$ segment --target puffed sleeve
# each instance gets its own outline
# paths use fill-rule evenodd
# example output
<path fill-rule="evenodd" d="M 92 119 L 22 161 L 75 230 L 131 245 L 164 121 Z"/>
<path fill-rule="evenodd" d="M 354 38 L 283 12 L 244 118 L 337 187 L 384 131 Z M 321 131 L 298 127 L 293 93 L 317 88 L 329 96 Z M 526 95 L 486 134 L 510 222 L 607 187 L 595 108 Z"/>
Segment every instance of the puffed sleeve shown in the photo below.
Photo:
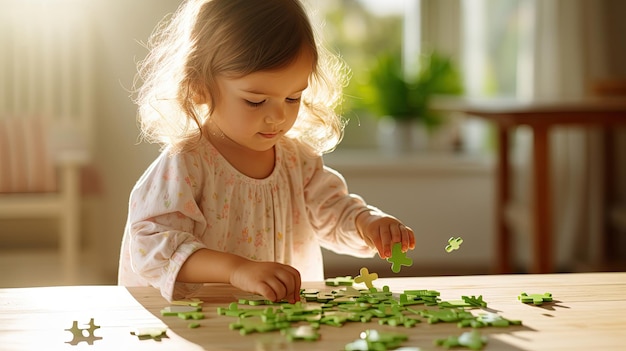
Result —
<path fill-rule="evenodd" d="M 310 220 L 318 236 L 322 246 L 340 254 L 347 254 L 358 257 L 372 257 L 376 251 L 368 246 L 357 231 L 355 220 L 359 213 L 372 209 L 379 210 L 366 204 L 360 196 L 349 193 L 346 183 L 342 175 L 336 171 L 324 165 L 321 157 L 315 157 L 306 162 L 313 165 L 304 172 L 309 174 L 305 182 L 305 199 Z"/>
<path fill-rule="evenodd" d="M 181 267 L 190 255 L 205 245 L 199 240 L 206 227 L 206 220 L 199 207 L 200 183 L 204 181 L 200 167 L 201 163 L 194 154 L 185 154 L 169 155 L 166 151 L 148 168 L 131 192 L 127 227 L 129 243 L 128 247 L 132 271 L 156 288 L 160 289 L 162 295 L 169 301 L 180 298 L 199 287 L 199 284 L 190 284 L 176 283 L 176 278 Z"/>

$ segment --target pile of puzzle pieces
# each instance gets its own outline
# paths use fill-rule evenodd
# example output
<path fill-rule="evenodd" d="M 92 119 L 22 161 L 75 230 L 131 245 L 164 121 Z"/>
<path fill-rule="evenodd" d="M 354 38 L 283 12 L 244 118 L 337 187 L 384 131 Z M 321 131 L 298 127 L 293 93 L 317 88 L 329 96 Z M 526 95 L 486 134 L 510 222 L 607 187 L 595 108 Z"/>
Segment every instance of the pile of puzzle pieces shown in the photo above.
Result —
<path fill-rule="evenodd" d="M 236 318 L 229 326 L 243 335 L 266 332 L 279 331 L 291 341 L 296 340 L 316 341 L 320 338 L 319 329 L 322 324 L 339 327 L 347 323 L 358 322 L 367 323 L 375 320 L 380 325 L 399 326 L 410 328 L 423 321 L 431 324 L 440 323 L 455 323 L 460 328 L 506 327 L 514 325 L 521 325 L 521 321 L 507 319 L 495 313 L 481 313 L 475 316 L 468 309 L 487 307 L 487 302 L 480 296 L 463 296 L 457 301 L 441 301 L 439 291 L 429 290 L 406 290 L 402 293 L 396 294 L 392 293 L 387 285 L 380 289 L 373 287 L 365 289 L 356 289 L 352 287 L 354 280 L 350 276 L 327 279 L 326 285 L 338 288 L 329 292 L 304 288 L 301 292 L 302 301 L 291 304 L 284 302 L 273 303 L 258 296 L 241 297 L 238 301 L 217 309 L 217 314 Z M 370 329 L 361 335 L 360 339 L 346 345 L 344 350 L 388 350 L 398 346 L 408 338 L 402 333 L 384 333 Z M 473 349 L 480 349 L 486 344 L 486 339 L 476 332 L 470 334 L 464 333 L 457 337 L 453 336 L 444 340 L 434 340 L 433 344 L 448 348 L 460 346 Z"/>

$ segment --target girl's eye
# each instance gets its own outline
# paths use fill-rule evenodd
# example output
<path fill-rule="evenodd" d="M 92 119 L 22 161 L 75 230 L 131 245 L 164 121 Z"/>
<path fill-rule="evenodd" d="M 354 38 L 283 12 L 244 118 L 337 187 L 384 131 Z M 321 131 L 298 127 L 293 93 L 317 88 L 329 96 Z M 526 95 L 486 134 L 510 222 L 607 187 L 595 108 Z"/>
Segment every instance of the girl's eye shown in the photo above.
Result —
<path fill-rule="evenodd" d="M 301 101 L 301 97 L 297 97 L 299 98 L 288 98 L 285 100 L 289 103 L 291 103 L 295 104 L 300 102 Z"/>
<path fill-rule="evenodd" d="M 250 100 L 245 100 L 245 101 L 249 106 L 254 107 L 258 107 L 262 105 L 266 100 L 263 100 L 259 102 L 249 101 Z"/>

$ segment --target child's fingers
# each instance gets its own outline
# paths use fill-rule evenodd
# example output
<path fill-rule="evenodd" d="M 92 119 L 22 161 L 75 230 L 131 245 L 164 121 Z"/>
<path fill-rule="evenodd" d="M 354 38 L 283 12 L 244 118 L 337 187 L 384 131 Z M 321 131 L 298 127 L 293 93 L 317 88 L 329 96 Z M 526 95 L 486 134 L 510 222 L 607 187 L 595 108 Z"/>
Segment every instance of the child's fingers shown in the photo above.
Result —
<path fill-rule="evenodd" d="M 391 234 L 391 245 L 398 242 L 403 242 L 403 236 L 401 226 L 403 225 L 399 223 L 392 223 L 389 225 L 389 229 Z M 404 244 L 403 246 L 403 251 L 404 249 Z"/>
<path fill-rule="evenodd" d="M 413 232 L 411 229 L 401 224 L 400 227 L 401 235 L 402 251 L 406 251 L 410 249 L 414 249 L 415 245 L 415 240 Z"/>
<path fill-rule="evenodd" d="M 392 234 L 390 226 L 386 225 L 381 225 L 383 226 L 379 226 L 378 230 L 379 234 L 379 239 L 381 243 L 383 258 L 387 258 L 391 256 L 392 236 Z"/>

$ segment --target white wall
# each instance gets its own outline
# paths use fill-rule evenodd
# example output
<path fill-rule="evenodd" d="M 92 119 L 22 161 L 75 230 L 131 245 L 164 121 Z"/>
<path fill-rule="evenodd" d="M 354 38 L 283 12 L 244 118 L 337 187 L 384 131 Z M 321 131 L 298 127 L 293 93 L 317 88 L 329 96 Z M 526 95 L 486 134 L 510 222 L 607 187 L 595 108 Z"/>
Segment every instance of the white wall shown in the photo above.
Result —
<path fill-rule="evenodd" d="M 93 3 L 96 37 L 99 47 L 97 55 L 97 74 L 96 143 L 95 158 L 96 166 L 101 173 L 104 189 L 97 206 L 98 218 L 97 232 L 93 233 L 96 252 L 102 263 L 102 269 L 107 276 L 116 277 L 119 248 L 126 218 L 128 197 L 131 189 L 137 179 L 158 153 L 158 146 L 144 143 L 138 144 L 138 130 L 136 122 L 136 107 L 130 99 L 128 90 L 132 85 L 136 69 L 136 61 L 142 59 L 147 51 L 138 42 L 145 42 L 154 27 L 166 14 L 174 11 L 179 4 L 178 0 L 133 0 L 131 1 L 98 1 Z"/>

